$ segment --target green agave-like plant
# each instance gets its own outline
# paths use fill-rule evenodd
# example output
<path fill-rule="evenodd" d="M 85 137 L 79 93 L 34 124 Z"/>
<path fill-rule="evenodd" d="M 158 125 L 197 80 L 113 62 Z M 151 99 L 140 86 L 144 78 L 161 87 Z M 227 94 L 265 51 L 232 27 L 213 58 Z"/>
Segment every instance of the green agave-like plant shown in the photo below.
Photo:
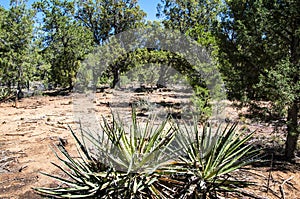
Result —
<path fill-rule="evenodd" d="M 252 136 L 254 132 L 246 136 L 241 133 L 237 133 L 236 131 L 237 123 L 230 125 L 228 124 L 224 130 L 221 130 L 221 124 L 214 131 L 212 127 L 204 126 L 201 133 L 197 125 L 186 125 L 177 128 L 178 131 L 175 142 L 177 147 L 181 148 L 178 155 L 179 159 L 178 164 L 181 168 L 180 172 L 177 172 L 177 175 L 173 176 L 174 180 L 181 182 L 186 182 L 177 192 L 181 198 L 217 198 L 218 194 L 222 192 L 237 192 L 237 188 L 252 184 L 251 182 L 237 180 L 232 174 L 239 169 L 254 162 L 259 154 L 258 150 L 253 149 L 247 142 Z"/>
<path fill-rule="evenodd" d="M 63 186 L 56 188 L 34 188 L 38 193 L 49 196 L 60 198 L 163 198 L 169 198 L 168 195 L 159 180 L 163 175 L 170 171 L 159 169 L 163 165 L 167 165 L 169 160 L 175 158 L 166 151 L 175 136 L 175 130 L 167 119 L 158 125 L 154 124 L 155 119 L 142 123 L 138 123 L 136 117 L 136 113 L 133 109 L 132 116 L 132 124 L 130 129 L 126 128 L 120 119 L 113 116 L 113 120 L 111 124 L 103 117 L 104 124 L 102 126 L 103 131 L 101 135 L 96 137 L 81 128 L 81 135 L 84 139 L 79 139 L 77 135 L 71 130 L 72 134 L 77 142 L 78 148 L 79 158 L 74 158 L 68 153 L 63 145 L 58 146 L 59 152 L 64 157 L 60 157 L 58 153 L 54 151 L 55 155 L 62 163 L 65 167 L 52 163 L 64 173 L 66 177 L 61 177 L 45 173 L 42 173 L 61 182 Z M 92 149 L 86 146 L 86 140 L 92 144 Z"/>
<path fill-rule="evenodd" d="M 113 116 L 113 121 L 109 122 L 103 117 L 102 132 L 96 136 L 80 127 L 82 140 L 71 130 L 72 134 L 77 142 L 79 156 L 75 158 L 69 154 L 63 145 L 57 146 L 58 150 L 52 150 L 62 165 L 51 163 L 63 172 L 63 176 L 42 173 L 57 180 L 61 185 L 55 188 L 34 188 L 39 194 L 59 198 L 196 198 L 217 197 L 218 193 L 226 191 L 236 191 L 236 188 L 250 184 L 247 182 L 236 180 L 232 177 L 231 173 L 251 163 L 257 153 L 247 142 L 251 138 L 251 134 L 244 137 L 235 132 L 236 124 L 226 127 L 222 132 L 220 127 L 215 131 L 210 127 L 204 127 L 201 133 L 197 125 L 177 125 L 169 118 L 159 124 L 155 124 L 155 118 L 142 122 L 137 121 L 135 109 L 132 113 L 131 127 L 126 126 L 118 117 Z M 85 142 L 90 142 L 89 148 Z"/>

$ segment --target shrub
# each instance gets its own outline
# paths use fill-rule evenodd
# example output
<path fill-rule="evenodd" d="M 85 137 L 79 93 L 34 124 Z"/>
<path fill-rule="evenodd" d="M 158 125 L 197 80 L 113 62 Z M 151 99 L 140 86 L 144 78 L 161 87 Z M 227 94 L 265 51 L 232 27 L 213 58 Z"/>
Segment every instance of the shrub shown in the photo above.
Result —
<path fill-rule="evenodd" d="M 210 97 L 209 90 L 206 88 L 199 86 L 195 86 L 194 88 L 194 92 L 192 97 L 191 100 L 192 101 L 195 108 L 196 108 L 196 112 L 199 117 L 198 119 L 202 122 L 206 122 L 212 114 L 212 106 L 210 101 Z"/>
<path fill-rule="evenodd" d="M 230 178 L 230 173 L 252 162 L 256 152 L 245 142 L 250 139 L 252 134 L 245 137 L 235 133 L 236 124 L 221 132 L 220 128 L 215 132 L 210 128 L 206 128 L 200 133 L 196 123 L 193 127 L 176 125 L 174 121 L 169 118 L 157 125 L 154 118 L 145 122 L 138 122 L 134 109 L 132 115 L 132 123 L 129 129 L 119 118 L 114 116 L 111 124 L 103 117 L 102 133 L 97 137 L 81 128 L 82 139 L 71 130 L 72 134 L 77 142 L 79 158 L 72 157 L 62 145 L 57 146 L 59 154 L 54 150 L 56 156 L 64 166 L 53 164 L 64 173 L 64 177 L 42 173 L 62 183 L 58 188 L 33 188 L 40 194 L 60 198 L 180 198 L 195 198 L 216 197 L 220 191 L 235 191 L 237 187 L 248 185 L 248 183 Z M 86 145 L 87 140 L 91 144 L 91 148 Z"/>
<path fill-rule="evenodd" d="M 3 100 L 4 100 L 10 97 L 12 93 L 9 89 L 4 87 L 0 87 L 0 101 Z"/>

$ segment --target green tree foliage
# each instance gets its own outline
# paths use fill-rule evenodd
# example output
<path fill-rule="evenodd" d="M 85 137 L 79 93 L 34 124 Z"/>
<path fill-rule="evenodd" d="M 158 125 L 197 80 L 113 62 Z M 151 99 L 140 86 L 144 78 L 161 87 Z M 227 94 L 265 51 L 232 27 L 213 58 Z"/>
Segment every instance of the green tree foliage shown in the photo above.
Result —
<path fill-rule="evenodd" d="M 187 35 L 196 41 L 202 46 L 206 48 L 209 51 L 215 65 L 218 64 L 216 55 L 218 48 L 215 37 L 212 32 L 217 23 L 218 16 L 223 6 L 222 1 L 214 0 L 215 1 L 205 0 L 198 1 L 192 0 L 193 1 L 181 0 L 161 0 L 161 4 L 157 6 L 158 12 L 157 16 L 160 17 L 165 28 L 172 29 L 177 29 L 182 33 Z"/>
<path fill-rule="evenodd" d="M 218 48 L 216 38 L 213 34 L 214 27 L 217 25 L 219 12 L 220 14 L 224 2 L 216 0 L 212 1 L 208 0 L 195 1 L 195 0 L 190 1 L 184 0 L 161 0 L 161 4 L 157 5 L 158 12 L 157 16 L 160 17 L 165 28 L 178 30 L 182 33 L 185 34 L 196 41 L 207 50 L 210 54 L 212 65 L 200 66 L 201 70 L 206 74 L 210 74 L 209 83 L 206 79 L 206 84 L 214 84 L 219 87 L 214 93 L 208 91 L 207 87 L 198 79 L 192 85 L 194 89 L 196 98 L 195 100 L 200 112 L 209 112 L 207 106 L 209 96 L 213 96 L 214 100 L 224 99 L 224 94 L 222 90 L 223 83 L 216 81 L 220 78 L 214 70 L 215 68 L 219 67 L 217 54 L 218 52 Z M 190 69 L 184 69 L 188 71 Z M 197 68 L 198 66 L 193 66 Z"/>
<path fill-rule="evenodd" d="M 181 31 L 179 32 L 185 33 L 192 28 L 199 26 L 205 26 L 205 30 L 207 31 L 211 28 L 208 27 L 216 22 L 216 17 L 218 13 L 220 5 L 221 5 L 221 1 L 215 0 L 216 1 L 202 0 L 198 1 L 194 0 L 161 0 L 161 4 L 159 4 L 157 8 L 159 13 L 156 15 L 164 20 L 162 22 L 166 28 L 173 29 L 177 29 Z"/>
<path fill-rule="evenodd" d="M 199 73 L 196 68 L 192 65 L 182 56 L 172 52 L 156 49 L 147 48 L 143 48 L 123 55 L 116 59 L 116 61 L 109 66 L 112 67 L 117 65 L 121 73 L 125 73 L 130 70 L 141 65 L 155 64 L 165 66 L 160 68 L 163 70 L 158 72 L 158 76 L 156 84 L 157 87 L 165 86 L 164 81 L 168 82 L 174 75 L 171 70 L 174 69 L 187 78 L 188 82 L 190 83 L 193 88 L 197 84 L 205 87 L 205 82 L 198 77 Z"/>
<path fill-rule="evenodd" d="M 246 1 L 242 2 L 238 1 L 228 1 L 221 15 L 221 20 L 218 27 L 216 27 L 215 35 L 219 38 L 218 43 L 220 50 L 219 55 L 222 66 L 221 69 L 226 79 L 227 84 L 227 88 L 229 92 L 229 97 L 240 99 L 244 96 L 254 99 L 257 95 L 253 88 L 259 81 L 259 76 L 267 66 L 268 67 L 275 64 L 266 56 L 264 45 L 268 45 L 268 42 L 264 40 L 266 39 L 262 24 L 262 17 L 259 8 L 259 1 Z M 270 64 L 262 65 L 267 62 Z"/>
<path fill-rule="evenodd" d="M 162 0 L 162 5 L 158 6 L 158 16 L 160 16 L 165 27 L 179 29 L 180 31 L 189 35 L 203 45 L 212 49 L 212 54 L 220 69 L 223 74 L 229 96 L 235 99 L 254 99 L 258 100 L 262 99 L 271 101 L 277 106 L 277 110 L 281 110 L 286 111 L 288 130 L 288 135 L 286 143 L 286 155 L 288 159 L 293 159 L 299 134 L 298 121 L 297 115 L 299 114 L 299 52 L 300 2 L 292 0 L 280 1 L 276 1 L 272 0 L 264 1 L 257 0 L 253 1 L 244 0 L 244 1 L 231 0 L 225 1 L 195 1 L 173 0 Z"/>
<path fill-rule="evenodd" d="M 32 42 L 33 40 L 33 29 L 34 19 L 33 21 L 34 14 L 31 10 L 27 9 L 25 2 L 21 1 L 11 1 L 10 8 L 7 10 L 1 7 L 0 10 L 0 78 L 1 86 L 5 86 L 9 91 L 9 92 L 13 91 L 13 88 L 17 88 L 18 97 L 22 97 L 22 88 L 28 87 L 29 81 L 33 78 L 36 73 L 35 63 L 36 59 L 36 50 Z"/>
<path fill-rule="evenodd" d="M 200 44 L 208 49 L 208 50 L 213 51 L 217 49 L 215 38 L 212 33 L 212 29 L 217 23 L 218 14 L 219 14 L 222 7 L 223 6 L 222 1 L 216 0 L 213 1 L 209 0 L 194 1 L 196 0 L 189 1 L 185 0 L 161 0 L 161 4 L 158 4 L 157 11 L 158 9 L 157 17 L 162 18 L 162 23 L 165 28 L 172 29 L 178 29 L 181 33 L 186 34 L 195 40 Z"/>
<path fill-rule="evenodd" d="M 86 1 L 77 1 L 77 10 L 75 16 L 79 21 L 93 33 L 94 41 L 96 45 L 102 45 L 110 36 L 115 35 L 133 28 L 143 25 L 146 13 L 142 11 L 137 3 L 137 0 L 111 0 L 107 1 L 99 0 L 90 0 Z M 112 68 L 113 76 L 113 80 L 112 87 L 115 87 L 120 78 L 120 69 L 117 65 Z"/>
<path fill-rule="evenodd" d="M 223 71 L 229 83 L 228 87 L 234 97 L 240 98 L 244 96 L 251 99 L 258 99 L 271 100 L 276 106 L 280 105 L 281 110 L 287 110 L 287 118 L 288 134 L 286 142 L 286 157 L 290 160 L 295 156 L 295 152 L 299 135 L 298 118 L 299 111 L 300 91 L 299 81 L 300 67 L 300 2 L 292 0 L 280 1 L 272 1 L 274 0 L 262 1 L 257 0 L 255 1 L 226 1 L 227 5 L 226 9 L 222 15 L 218 33 L 221 61 L 223 61 Z"/>
<path fill-rule="evenodd" d="M 135 28 L 143 24 L 146 13 L 142 11 L 137 3 L 137 0 L 89 0 L 85 1 L 77 1 L 77 9 L 75 15 L 75 17 L 81 21 L 86 27 L 88 27 L 93 34 L 94 38 L 94 42 L 98 45 L 100 45 L 112 35 L 115 35 L 130 29 Z"/>
<path fill-rule="evenodd" d="M 111 0 L 107 1 L 99 0 L 90 0 L 86 1 L 78 1 L 75 16 L 82 24 L 90 30 L 93 34 L 94 41 L 96 45 L 103 45 L 104 43 L 110 36 L 119 34 L 120 33 L 140 26 L 144 24 L 144 18 L 147 14 L 140 9 L 137 0 Z M 115 87 L 117 83 L 120 79 L 120 68 L 117 66 L 112 67 L 113 78 L 112 87 Z"/>
<path fill-rule="evenodd" d="M 50 83 L 54 83 L 54 86 L 69 87 L 67 88 L 72 89 L 76 77 L 77 71 L 80 65 L 80 61 L 84 59 L 86 54 L 90 52 L 93 46 L 92 41 L 92 35 L 88 30 L 75 20 L 73 15 L 75 11 L 74 2 L 63 0 L 43 0 L 34 4 L 34 7 L 43 14 L 43 22 L 42 29 L 43 33 L 42 44 L 42 53 L 45 59 L 50 65 L 50 69 L 49 73 L 50 79 Z"/>

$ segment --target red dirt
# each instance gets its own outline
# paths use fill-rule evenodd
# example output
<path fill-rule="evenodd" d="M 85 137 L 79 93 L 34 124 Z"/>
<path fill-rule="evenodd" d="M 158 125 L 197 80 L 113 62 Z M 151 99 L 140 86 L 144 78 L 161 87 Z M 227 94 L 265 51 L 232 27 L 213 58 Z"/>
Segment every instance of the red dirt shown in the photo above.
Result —
<path fill-rule="evenodd" d="M 58 162 L 50 147 L 59 143 L 59 139 L 63 139 L 67 141 L 66 148 L 70 151 L 76 152 L 75 143 L 68 127 L 77 128 L 74 118 L 73 109 L 73 101 L 71 96 L 45 97 L 33 97 L 24 99 L 18 102 L 16 108 L 13 102 L 0 103 L 0 198 L 39 198 L 41 197 L 33 192 L 32 187 L 53 186 L 57 183 L 53 180 L 38 173 L 44 171 L 48 173 L 56 173 L 57 169 L 50 162 Z M 282 162 L 280 164 L 274 163 L 271 170 L 270 163 L 262 167 L 255 167 L 251 169 L 251 174 L 242 172 L 240 174 L 248 179 L 257 181 L 257 185 L 246 190 L 256 196 L 260 196 L 266 198 L 283 198 L 281 187 L 287 199 L 293 199 L 300 198 L 300 167 Z M 247 120 L 240 127 L 250 131 L 257 129 L 256 137 L 262 141 L 273 139 L 274 143 L 281 143 L 285 136 L 280 129 L 274 137 L 274 127 L 261 124 L 252 123 Z M 112 100 L 113 94 L 110 92 L 105 94 L 98 94 L 95 101 L 97 112 L 107 116 L 110 110 L 105 104 Z M 238 113 L 232 107 L 228 113 L 229 118 L 238 119 Z M 168 100 L 165 96 L 160 99 Z M 135 97 L 139 97 L 137 93 Z M 156 95 L 155 99 L 159 99 Z"/>

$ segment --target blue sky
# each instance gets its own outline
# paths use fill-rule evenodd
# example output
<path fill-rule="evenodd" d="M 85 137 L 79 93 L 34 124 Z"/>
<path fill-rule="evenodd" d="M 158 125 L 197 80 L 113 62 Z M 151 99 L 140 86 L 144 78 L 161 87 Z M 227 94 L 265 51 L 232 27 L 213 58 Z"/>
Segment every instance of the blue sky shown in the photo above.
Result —
<path fill-rule="evenodd" d="M 139 4 L 142 10 L 144 10 L 147 14 L 147 20 L 155 20 L 156 18 L 157 8 L 156 10 L 157 4 L 161 1 L 159 0 L 139 0 Z M 1 0 L 0 3 L 0 5 L 6 7 L 6 8 L 9 7 L 10 0 Z M 30 4 L 36 0 L 28 0 L 29 4 Z"/>
<path fill-rule="evenodd" d="M 142 10 L 144 10 L 147 14 L 147 19 L 149 20 L 153 20 L 157 19 L 156 16 L 157 10 L 156 8 L 158 3 L 162 1 L 159 0 L 139 0 L 139 4 Z"/>

